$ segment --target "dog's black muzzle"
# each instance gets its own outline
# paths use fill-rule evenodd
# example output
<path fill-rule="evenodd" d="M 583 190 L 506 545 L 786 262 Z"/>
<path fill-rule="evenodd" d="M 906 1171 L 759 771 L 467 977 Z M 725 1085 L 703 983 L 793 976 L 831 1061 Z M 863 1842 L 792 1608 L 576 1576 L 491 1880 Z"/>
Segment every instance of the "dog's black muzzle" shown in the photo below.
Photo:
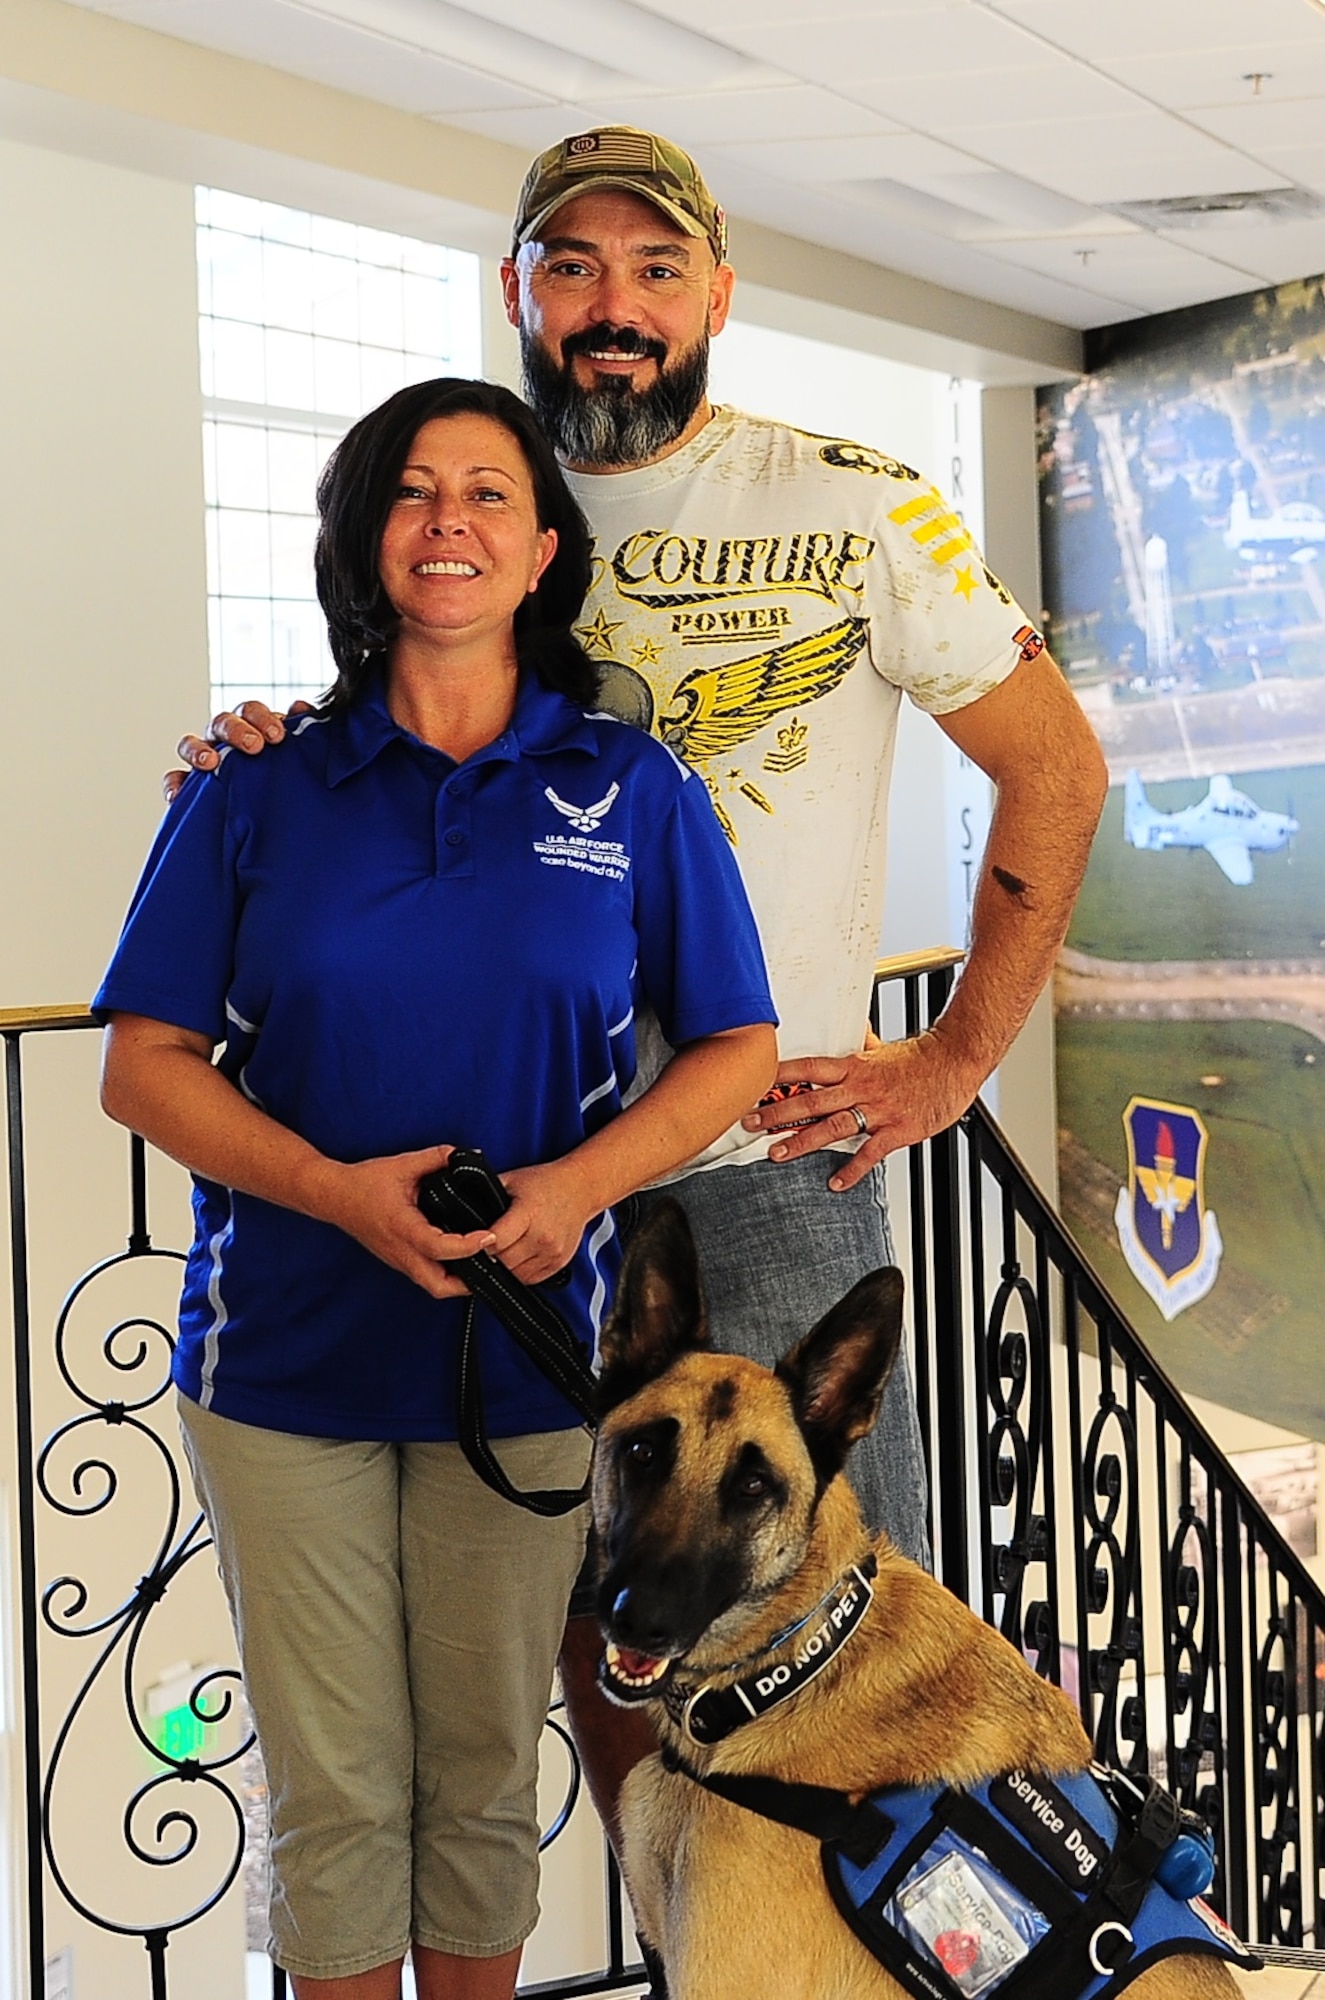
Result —
<path fill-rule="evenodd" d="M 735 1564 L 728 1562 L 699 1564 L 675 1556 L 657 1557 L 638 1547 L 612 1561 L 598 1589 L 597 1612 L 608 1645 L 601 1678 L 605 1691 L 620 1702 L 643 1700 L 658 1695 L 673 1666 L 693 1648 L 717 1619 L 739 1599 L 742 1579 Z"/>

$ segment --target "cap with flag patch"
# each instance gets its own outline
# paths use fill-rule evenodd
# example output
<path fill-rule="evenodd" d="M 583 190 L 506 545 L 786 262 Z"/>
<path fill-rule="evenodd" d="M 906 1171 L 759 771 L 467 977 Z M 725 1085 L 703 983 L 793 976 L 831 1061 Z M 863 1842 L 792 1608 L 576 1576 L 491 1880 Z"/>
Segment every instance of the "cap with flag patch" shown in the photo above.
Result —
<path fill-rule="evenodd" d="M 656 135 L 628 126 L 607 126 L 563 139 L 535 159 L 522 187 L 513 224 L 515 249 L 535 238 L 555 211 L 576 195 L 600 189 L 618 189 L 636 194 L 656 206 L 688 235 L 707 239 L 718 262 L 724 261 L 728 245 L 724 210 L 714 201 L 695 162 L 681 148 Z"/>

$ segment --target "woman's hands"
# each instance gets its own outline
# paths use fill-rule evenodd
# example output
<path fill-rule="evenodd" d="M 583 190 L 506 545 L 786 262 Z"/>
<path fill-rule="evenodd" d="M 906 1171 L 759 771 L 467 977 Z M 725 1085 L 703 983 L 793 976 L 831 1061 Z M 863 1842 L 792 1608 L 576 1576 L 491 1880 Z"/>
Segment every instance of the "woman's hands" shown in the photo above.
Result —
<path fill-rule="evenodd" d="M 600 1209 L 571 1155 L 551 1163 L 512 1170 L 500 1176 L 512 1199 L 512 1205 L 491 1228 L 460 1236 L 446 1234 L 428 1223 L 416 1205 L 421 1177 L 446 1164 L 454 1148 L 443 1146 L 348 1166 L 326 1161 L 314 1197 L 321 1217 L 352 1236 L 377 1257 L 439 1299 L 467 1295 L 467 1287 L 441 1266 L 487 1250 L 525 1285 L 538 1284 L 563 1269 L 576 1254 L 588 1222 Z"/>
<path fill-rule="evenodd" d="M 572 1154 L 546 1164 L 515 1169 L 500 1176 L 512 1199 L 512 1205 L 493 1226 L 488 1249 L 524 1284 L 537 1284 L 556 1274 L 570 1262 L 578 1249 L 587 1223 L 602 1207 L 589 1190 Z"/>
<path fill-rule="evenodd" d="M 441 1267 L 493 1247 L 493 1233 L 484 1229 L 457 1236 L 434 1229 L 416 1206 L 420 1179 L 448 1161 L 453 1148 L 447 1145 L 350 1164 L 334 1161 L 250 1102 L 213 1065 L 210 1037 L 144 1017 L 116 1012 L 105 1037 L 101 1096 L 105 1111 L 202 1177 L 338 1227 L 437 1299 L 464 1296 L 466 1287 Z"/>
<path fill-rule="evenodd" d="M 442 1266 L 486 1251 L 496 1252 L 496 1239 L 492 1230 L 482 1229 L 458 1236 L 435 1229 L 417 1207 L 418 1186 L 423 1176 L 446 1164 L 454 1148 L 446 1145 L 400 1155 L 383 1157 L 348 1165 L 323 1159 L 311 1197 L 320 1218 L 343 1230 L 386 1264 L 402 1273 L 436 1299 L 467 1296 L 467 1287 Z"/>
<path fill-rule="evenodd" d="M 525 1284 L 542 1283 L 571 1261 L 592 1218 L 631 1191 L 683 1163 L 769 1084 L 776 1060 L 773 1030 L 762 1025 L 726 1031 L 679 1049 L 655 1083 L 641 1098 L 564 1158 L 503 1173 L 513 1204 L 492 1228 L 455 1236 L 435 1229 L 416 1207 L 419 1181 L 450 1158 L 449 1144 L 350 1164 L 331 1160 L 250 1102 L 214 1067 L 209 1036 L 118 1011 L 106 1032 L 101 1101 L 106 1112 L 199 1175 L 336 1226 L 437 1299 L 464 1296 L 467 1288 L 441 1266 L 488 1250 Z"/>

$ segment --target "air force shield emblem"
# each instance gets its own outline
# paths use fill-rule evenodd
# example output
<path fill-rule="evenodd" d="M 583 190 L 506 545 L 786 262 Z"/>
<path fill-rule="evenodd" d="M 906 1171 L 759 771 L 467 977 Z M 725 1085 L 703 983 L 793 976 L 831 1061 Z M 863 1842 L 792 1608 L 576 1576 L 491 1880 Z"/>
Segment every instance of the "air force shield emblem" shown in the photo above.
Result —
<path fill-rule="evenodd" d="M 1223 1248 L 1214 1213 L 1204 1206 L 1203 1172 L 1208 1136 L 1200 1116 L 1191 1108 L 1133 1096 L 1123 1115 L 1129 1155 L 1128 1187 L 1120 1189 L 1114 1215 L 1123 1254 L 1131 1271 L 1168 1321 L 1201 1298 L 1213 1287 Z"/>

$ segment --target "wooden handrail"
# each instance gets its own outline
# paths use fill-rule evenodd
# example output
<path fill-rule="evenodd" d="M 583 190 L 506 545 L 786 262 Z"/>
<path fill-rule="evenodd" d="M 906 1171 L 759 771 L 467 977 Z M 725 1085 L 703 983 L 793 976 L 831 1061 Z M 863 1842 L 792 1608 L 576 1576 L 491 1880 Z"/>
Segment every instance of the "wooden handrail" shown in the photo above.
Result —
<path fill-rule="evenodd" d="M 89 1027 L 96 1024 L 93 1015 L 85 1005 L 73 1003 L 65 1005 L 51 1005 L 24 1009 L 12 1008 L 0 1008 L 0 1033 Z"/>
<path fill-rule="evenodd" d="M 7 1009 L 0 1007 L 0 1033 L 89 1027 L 95 1024 L 91 1012 L 81 1004 L 70 1004 Z M 883 958 L 876 962 L 875 981 L 890 981 L 908 977 L 929 975 L 961 964 L 967 954 L 961 949 L 944 946 Z"/>
<path fill-rule="evenodd" d="M 964 949 L 946 946 L 923 949 L 915 952 L 895 955 L 877 961 L 874 975 L 876 983 L 936 973 L 963 963 L 967 955 Z"/>

